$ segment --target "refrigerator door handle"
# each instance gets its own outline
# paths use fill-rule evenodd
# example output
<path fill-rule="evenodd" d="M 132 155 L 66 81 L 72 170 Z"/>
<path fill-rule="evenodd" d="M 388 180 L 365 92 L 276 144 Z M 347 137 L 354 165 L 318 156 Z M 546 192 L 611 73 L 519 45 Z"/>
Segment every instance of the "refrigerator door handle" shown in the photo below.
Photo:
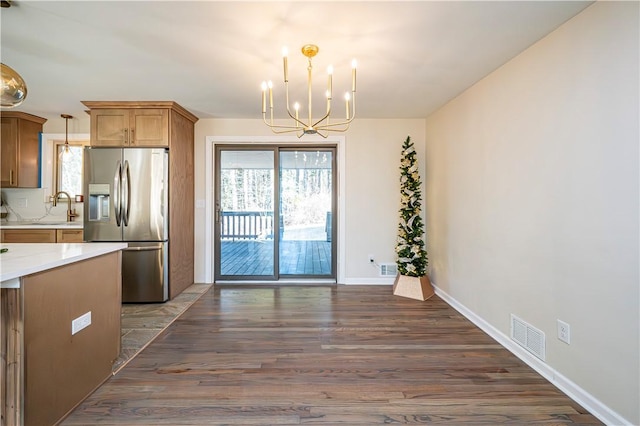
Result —
<path fill-rule="evenodd" d="M 151 251 L 158 250 L 162 249 L 163 245 L 162 244 L 158 244 L 158 245 L 149 246 L 137 247 L 128 247 L 123 249 L 123 251 Z"/>
<path fill-rule="evenodd" d="M 116 170 L 114 176 L 114 208 L 116 223 L 117 227 L 121 226 L 121 185 L 122 165 L 119 159 L 116 165 Z"/>
<path fill-rule="evenodd" d="M 123 206 L 122 219 L 124 226 L 128 226 L 129 220 L 130 211 L 131 195 L 131 191 L 130 172 L 128 159 L 124 161 L 124 169 L 122 178 L 124 182 L 123 183 L 123 192 L 122 196 L 123 200 Z"/>

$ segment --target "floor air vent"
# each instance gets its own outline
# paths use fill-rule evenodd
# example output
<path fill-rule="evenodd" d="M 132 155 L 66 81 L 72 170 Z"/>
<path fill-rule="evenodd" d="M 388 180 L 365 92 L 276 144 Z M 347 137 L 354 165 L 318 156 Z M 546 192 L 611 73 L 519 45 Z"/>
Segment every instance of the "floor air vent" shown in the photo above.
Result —
<path fill-rule="evenodd" d="M 512 314 L 511 317 L 511 338 L 534 355 L 544 361 L 545 359 L 545 334 L 529 324 Z"/>
<path fill-rule="evenodd" d="M 380 264 L 380 276 L 391 276 L 395 277 L 397 274 L 397 265 L 394 263 L 382 263 L 384 264 Z"/>

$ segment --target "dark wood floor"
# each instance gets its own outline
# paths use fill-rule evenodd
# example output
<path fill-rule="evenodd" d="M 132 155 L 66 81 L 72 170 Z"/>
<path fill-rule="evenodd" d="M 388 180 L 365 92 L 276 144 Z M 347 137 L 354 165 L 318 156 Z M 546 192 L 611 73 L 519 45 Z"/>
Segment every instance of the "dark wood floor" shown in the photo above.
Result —
<path fill-rule="evenodd" d="M 554 424 L 601 424 L 596 419 L 485 334 L 436 296 L 425 302 L 392 296 L 390 286 L 246 286 L 214 286 L 142 352 L 93 394 L 66 419 L 64 425 L 272 425 L 299 424 L 346 425 L 405 424 Z"/>

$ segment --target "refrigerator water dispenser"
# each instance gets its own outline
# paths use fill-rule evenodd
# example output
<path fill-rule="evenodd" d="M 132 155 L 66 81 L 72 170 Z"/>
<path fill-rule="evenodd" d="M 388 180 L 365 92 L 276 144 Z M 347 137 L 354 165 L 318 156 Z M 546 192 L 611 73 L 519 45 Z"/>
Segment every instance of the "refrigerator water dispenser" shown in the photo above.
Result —
<path fill-rule="evenodd" d="M 88 219 L 91 221 L 108 221 L 110 216 L 110 184 L 89 184 L 89 215 Z"/>

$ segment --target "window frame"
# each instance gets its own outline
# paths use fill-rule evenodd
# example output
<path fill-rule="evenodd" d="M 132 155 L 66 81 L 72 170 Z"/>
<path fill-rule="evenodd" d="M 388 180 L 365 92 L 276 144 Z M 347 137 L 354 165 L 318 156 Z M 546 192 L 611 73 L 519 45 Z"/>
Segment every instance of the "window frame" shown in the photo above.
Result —
<path fill-rule="evenodd" d="M 61 141 L 55 140 L 53 147 L 53 153 L 54 157 L 53 162 L 53 180 L 52 185 L 54 192 L 54 194 L 60 191 L 61 173 L 60 148 L 65 145 L 65 141 Z M 69 147 L 80 147 L 84 150 L 84 147 L 89 145 L 89 141 L 73 141 L 69 141 Z M 70 194 L 73 199 L 77 195 L 82 195 L 83 180 L 83 163 L 80 169 L 80 194 Z M 60 195 L 57 199 L 61 199 Z"/>

